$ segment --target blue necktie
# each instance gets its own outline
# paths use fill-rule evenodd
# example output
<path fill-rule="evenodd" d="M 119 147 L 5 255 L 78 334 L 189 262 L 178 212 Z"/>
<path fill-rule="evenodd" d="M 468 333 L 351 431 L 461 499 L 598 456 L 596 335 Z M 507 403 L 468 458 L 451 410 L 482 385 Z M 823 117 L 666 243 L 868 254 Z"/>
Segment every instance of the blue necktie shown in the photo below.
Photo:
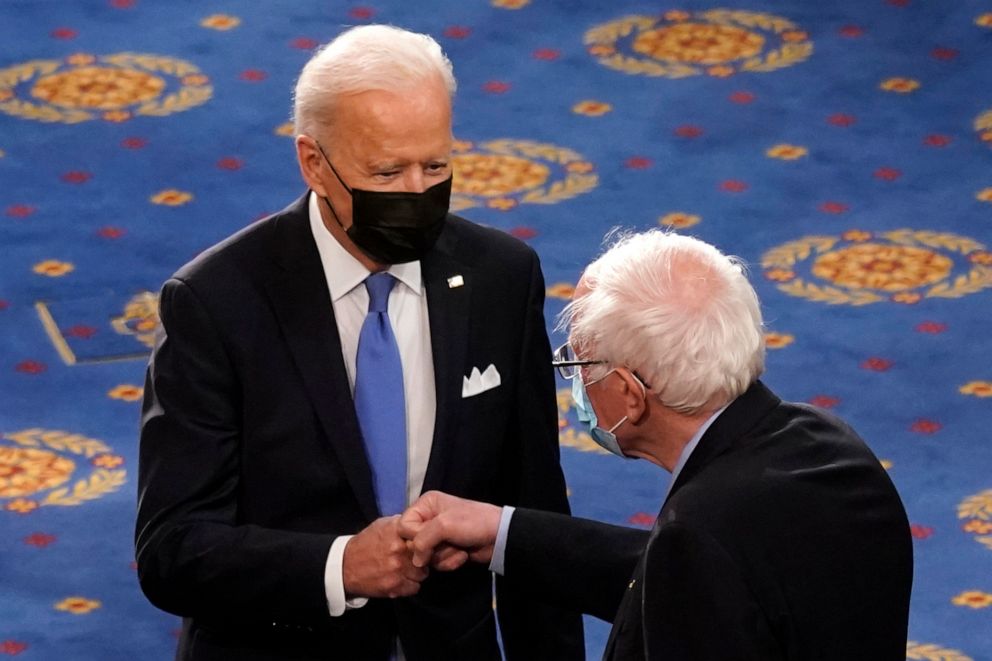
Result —
<path fill-rule="evenodd" d="M 370 297 L 368 311 L 360 332 L 357 354 L 354 402 L 371 467 L 380 513 L 385 516 L 400 513 L 406 508 L 407 448 L 405 410 L 402 366 L 398 347 L 387 312 L 389 294 L 395 282 L 389 273 L 377 273 L 369 276 L 364 283 Z"/>

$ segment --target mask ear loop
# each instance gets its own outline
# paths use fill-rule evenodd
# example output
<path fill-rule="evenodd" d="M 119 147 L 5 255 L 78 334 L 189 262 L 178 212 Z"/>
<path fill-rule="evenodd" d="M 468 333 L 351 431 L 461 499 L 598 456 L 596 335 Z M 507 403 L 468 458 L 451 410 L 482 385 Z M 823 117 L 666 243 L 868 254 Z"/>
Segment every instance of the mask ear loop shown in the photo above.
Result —
<path fill-rule="evenodd" d="M 632 370 L 628 370 L 641 388 L 643 396 L 646 400 L 647 396 L 648 390 L 643 380 Z M 629 416 L 624 415 L 613 427 L 606 431 L 612 434 L 625 422 L 629 421 Z M 610 373 L 617 370 L 615 367 Z M 601 378 L 605 378 L 608 374 Z"/>
<path fill-rule="evenodd" d="M 338 180 L 345 189 L 349 194 L 353 194 L 352 190 L 343 180 L 330 161 L 319 142 L 315 140 L 314 141 L 323 157 L 325 161 L 328 165 Z"/>
<path fill-rule="evenodd" d="M 648 392 L 650 390 L 650 386 L 638 375 L 636 371 L 630 370 L 631 374 L 642 388 L 642 392 L 645 398 L 647 398 Z"/>
<path fill-rule="evenodd" d="M 628 421 L 629 417 L 625 415 L 612 427 L 607 431 L 612 434 L 620 427 L 623 423 Z"/>
<path fill-rule="evenodd" d="M 319 142 L 315 138 L 314 141 L 327 164 L 344 189 L 351 195 L 353 195 L 352 189 L 345 183 L 330 161 Z M 330 210 L 332 215 L 342 231 L 348 232 L 341 222 L 333 206 L 330 201 L 329 197 L 325 196 L 321 196 L 322 201 L 323 200 Z"/>

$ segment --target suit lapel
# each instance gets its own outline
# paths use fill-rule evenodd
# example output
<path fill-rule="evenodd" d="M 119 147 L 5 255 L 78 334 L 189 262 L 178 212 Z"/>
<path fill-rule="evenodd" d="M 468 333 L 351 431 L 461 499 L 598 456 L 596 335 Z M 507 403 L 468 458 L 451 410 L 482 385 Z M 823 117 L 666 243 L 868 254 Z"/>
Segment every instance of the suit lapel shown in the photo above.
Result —
<path fill-rule="evenodd" d="M 278 265 L 282 268 L 276 277 L 266 280 L 268 295 L 295 363 L 326 435 L 329 439 L 352 487 L 364 515 L 370 521 L 378 517 L 371 472 L 365 452 L 343 359 L 340 339 L 319 255 L 311 234 L 305 197 L 275 221 L 275 239 Z"/>
<path fill-rule="evenodd" d="M 470 304 L 473 287 L 473 273 L 470 267 L 456 258 L 457 242 L 449 225 L 435 247 L 421 262 L 427 298 L 433 360 L 436 397 L 436 412 L 432 447 L 422 491 L 442 488 L 446 458 L 452 456 L 448 450 L 456 431 L 461 403 L 463 377 L 470 327 Z M 448 280 L 461 275 L 461 284 L 456 280 Z"/>

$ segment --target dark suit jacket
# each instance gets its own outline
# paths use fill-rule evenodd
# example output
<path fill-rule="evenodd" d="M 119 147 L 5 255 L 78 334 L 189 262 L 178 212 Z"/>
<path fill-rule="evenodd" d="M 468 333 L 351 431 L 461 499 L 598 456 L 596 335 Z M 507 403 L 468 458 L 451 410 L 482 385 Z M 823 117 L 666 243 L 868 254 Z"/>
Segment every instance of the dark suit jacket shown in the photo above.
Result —
<path fill-rule="evenodd" d="M 903 661 L 905 652 L 912 571 L 912 547 L 907 518 L 898 495 L 880 463 L 852 430 L 838 419 L 808 406 L 784 403 L 759 382 L 729 406 L 704 435 L 676 481 L 651 533 L 546 513 L 516 510 L 508 532 L 504 573 L 614 624 L 604 658 L 679 661 L 817 661 Z"/>
<path fill-rule="evenodd" d="M 379 516 L 325 278 L 311 233 L 305 196 L 284 211 L 255 224 L 199 256 L 163 285 L 160 309 L 165 334 L 153 353 L 147 375 L 141 434 L 136 539 L 139 580 L 146 595 L 157 607 L 185 617 L 178 659 L 386 659 L 397 634 L 409 660 L 498 659 L 491 573 L 479 567 L 430 576 L 417 596 L 392 602 L 378 599 L 335 619 L 328 615 L 324 589 L 324 567 L 332 541 L 339 535 L 356 533 Z M 553 374 L 543 315 L 544 284 L 535 252 L 507 235 L 451 216 L 434 249 L 421 261 L 431 329 L 437 404 L 435 431 L 424 487 L 497 504 L 508 503 L 567 513 L 568 509 L 559 461 Z M 582 658 L 581 616 L 523 597 L 513 579 L 496 582 L 500 625 L 508 658 Z M 463 400 L 463 377 L 492 363 L 501 373 L 502 386 Z M 465 286 L 449 289 L 447 277 L 462 275 Z"/>

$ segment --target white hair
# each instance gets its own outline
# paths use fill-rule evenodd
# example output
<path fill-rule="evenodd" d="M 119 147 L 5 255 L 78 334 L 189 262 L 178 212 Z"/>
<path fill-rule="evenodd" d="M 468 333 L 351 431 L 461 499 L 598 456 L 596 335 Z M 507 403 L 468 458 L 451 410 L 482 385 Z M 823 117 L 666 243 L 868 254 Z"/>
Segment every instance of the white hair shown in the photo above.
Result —
<path fill-rule="evenodd" d="M 619 365 L 636 372 L 665 406 L 689 416 L 722 406 L 743 393 L 764 371 L 765 341 L 758 297 L 747 279 L 745 267 L 739 259 L 722 254 L 717 248 L 697 239 L 659 230 L 623 235 L 583 272 L 582 284 L 588 288 L 566 307 L 559 319 L 559 328 L 569 327 L 570 340 L 592 359 L 608 361 L 598 374 Z"/>
<path fill-rule="evenodd" d="M 452 98 L 457 88 L 451 63 L 435 40 L 428 35 L 412 32 L 388 25 L 368 25 L 348 29 L 316 52 L 303 68 L 296 84 L 294 95 L 294 121 L 297 134 L 312 134 L 319 128 L 328 128 L 332 122 L 333 106 L 340 96 L 373 90 L 402 91 L 415 88 L 434 77 L 439 77 Z"/>

